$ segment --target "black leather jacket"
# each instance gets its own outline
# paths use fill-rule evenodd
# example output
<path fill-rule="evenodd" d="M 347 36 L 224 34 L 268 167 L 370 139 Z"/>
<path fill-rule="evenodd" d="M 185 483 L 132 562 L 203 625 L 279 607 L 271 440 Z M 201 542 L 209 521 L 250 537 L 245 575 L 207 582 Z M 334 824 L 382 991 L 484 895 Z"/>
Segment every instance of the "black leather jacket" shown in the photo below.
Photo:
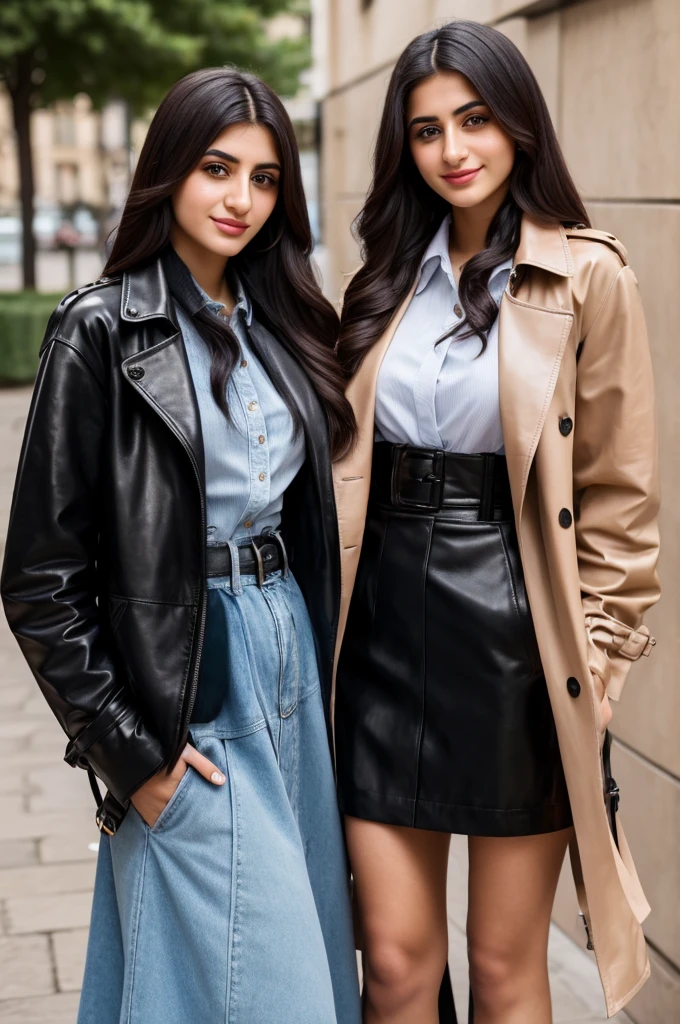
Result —
<path fill-rule="evenodd" d="M 48 324 L 17 475 L 2 576 L 2 597 L 7 619 L 46 698 L 69 738 L 66 762 L 93 769 L 120 804 L 164 765 L 174 765 L 186 741 L 200 662 L 205 616 L 205 481 L 200 418 L 188 364 L 160 259 L 142 269 L 80 289 L 62 301 Z M 283 345 L 254 323 L 250 340 L 274 381 L 299 407 L 307 444 L 307 461 L 284 497 L 282 529 L 292 569 L 306 599 L 314 631 L 325 703 L 329 707 L 333 650 L 338 614 L 340 575 L 339 547 L 325 413 L 307 377 Z"/>

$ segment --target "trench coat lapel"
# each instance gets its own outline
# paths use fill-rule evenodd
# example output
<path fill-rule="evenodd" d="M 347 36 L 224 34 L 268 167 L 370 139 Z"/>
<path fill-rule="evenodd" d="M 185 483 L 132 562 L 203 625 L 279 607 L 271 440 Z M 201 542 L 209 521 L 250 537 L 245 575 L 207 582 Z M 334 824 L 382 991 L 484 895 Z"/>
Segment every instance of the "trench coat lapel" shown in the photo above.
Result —
<path fill-rule="evenodd" d="M 560 279 L 573 276 L 573 264 L 567 238 L 562 227 L 543 226 L 525 216 L 522 223 L 522 232 L 513 270 L 500 306 L 499 320 L 499 400 L 505 448 L 516 516 L 519 522 L 531 466 L 554 391 L 573 320 L 573 311 L 567 307 L 567 292 Z M 522 266 L 532 266 L 556 276 L 541 275 L 540 297 L 530 285 L 513 295 L 513 284 Z"/>

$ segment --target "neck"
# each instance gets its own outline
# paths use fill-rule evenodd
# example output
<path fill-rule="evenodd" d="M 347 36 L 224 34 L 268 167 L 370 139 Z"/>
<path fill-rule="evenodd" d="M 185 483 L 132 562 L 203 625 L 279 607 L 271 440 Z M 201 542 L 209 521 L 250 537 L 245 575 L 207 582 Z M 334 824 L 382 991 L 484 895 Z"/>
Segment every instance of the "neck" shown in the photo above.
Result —
<path fill-rule="evenodd" d="M 506 197 L 509 188 L 508 184 L 504 184 L 501 188 L 476 206 L 468 208 L 453 207 L 452 214 L 452 228 L 450 240 L 450 247 L 451 251 L 468 259 L 480 252 L 485 248 L 489 228 L 495 216 Z"/>
<path fill-rule="evenodd" d="M 171 244 L 198 284 L 209 297 L 215 301 L 221 302 L 228 307 L 233 306 L 233 299 L 226 281 L 225 274 L 228 258 L 212 252 L 199 245 L 183 233 L 173 230 L 170 237 Z"/>

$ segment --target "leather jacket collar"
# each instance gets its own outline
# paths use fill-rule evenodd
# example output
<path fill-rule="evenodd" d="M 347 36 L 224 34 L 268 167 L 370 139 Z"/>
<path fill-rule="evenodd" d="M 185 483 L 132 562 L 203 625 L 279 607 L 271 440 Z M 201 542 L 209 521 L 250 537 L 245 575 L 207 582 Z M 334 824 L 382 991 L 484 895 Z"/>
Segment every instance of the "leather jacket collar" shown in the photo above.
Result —
<path fill-rule="evenodd" d="M 142 267 L 123 272 L 120 307 L 121 319 L 129 323 L 139 323 L 155 318 L 161 317 L 167 320 L 178 330 L 172 304 L 172 299 L 163 267 L 162 257 L 158 256 Z"/>

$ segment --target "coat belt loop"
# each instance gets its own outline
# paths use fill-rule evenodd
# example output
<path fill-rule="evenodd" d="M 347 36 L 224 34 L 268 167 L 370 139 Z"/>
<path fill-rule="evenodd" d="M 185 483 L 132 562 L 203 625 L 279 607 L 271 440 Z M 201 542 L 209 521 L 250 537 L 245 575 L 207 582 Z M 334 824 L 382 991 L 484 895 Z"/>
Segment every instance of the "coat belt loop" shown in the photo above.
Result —
<path fill-rule="evenodd" d="M 484 455 L 482 482 L 478 514 L 478 521 L 490 521 L 493 514 L 495 455 Z"/>

